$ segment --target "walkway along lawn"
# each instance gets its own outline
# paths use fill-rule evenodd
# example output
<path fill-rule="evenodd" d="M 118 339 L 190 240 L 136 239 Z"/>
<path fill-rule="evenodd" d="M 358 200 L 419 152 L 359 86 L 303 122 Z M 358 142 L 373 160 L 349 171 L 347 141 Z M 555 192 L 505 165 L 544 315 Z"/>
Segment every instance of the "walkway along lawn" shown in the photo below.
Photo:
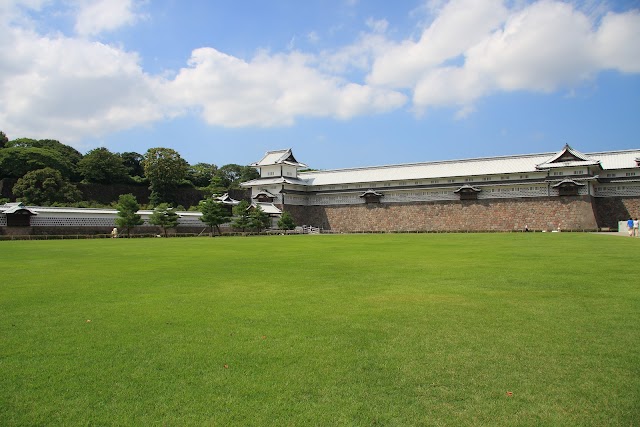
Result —
<path fill-rule="evenodd" d="M 436 234 L 281 236 L 237 238 L 129 239 L 0 242 L 0 425 L 256 425 L 567 425 L 640 425 L 640 240 L 576 233 L 521 233 L 517 234 Z"/>

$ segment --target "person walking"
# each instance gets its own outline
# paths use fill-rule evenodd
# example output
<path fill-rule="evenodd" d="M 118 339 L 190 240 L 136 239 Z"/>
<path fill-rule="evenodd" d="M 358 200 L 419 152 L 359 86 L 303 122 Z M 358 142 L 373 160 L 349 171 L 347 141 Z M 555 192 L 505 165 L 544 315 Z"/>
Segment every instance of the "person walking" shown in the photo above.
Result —
<path fill-rule="evenodd" d="M 639 237 L 639 222 L 637 217 L 636 217 L 633 222 L 633 236 L 635 237 Z"/>
<path fill-rule="evenodd" d="M 630 237 L 633 237 L 633 230 L 634 220 L 631 218 L 629 218 L 627 222 L 628 232 Z"/>

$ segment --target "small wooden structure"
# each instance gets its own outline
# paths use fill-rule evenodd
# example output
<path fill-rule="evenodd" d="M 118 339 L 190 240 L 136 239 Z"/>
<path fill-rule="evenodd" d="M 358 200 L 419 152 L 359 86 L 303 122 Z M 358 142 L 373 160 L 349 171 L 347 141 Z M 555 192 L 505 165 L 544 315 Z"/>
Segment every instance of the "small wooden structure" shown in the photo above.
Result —
<path fill-rule="evenodd" d="M 6 204 L 11 207 L 3 212 L 6 216 L 7 227 L 31 227 L 31 217 L 38 214 L 33 211 L 20 202 Z"/>

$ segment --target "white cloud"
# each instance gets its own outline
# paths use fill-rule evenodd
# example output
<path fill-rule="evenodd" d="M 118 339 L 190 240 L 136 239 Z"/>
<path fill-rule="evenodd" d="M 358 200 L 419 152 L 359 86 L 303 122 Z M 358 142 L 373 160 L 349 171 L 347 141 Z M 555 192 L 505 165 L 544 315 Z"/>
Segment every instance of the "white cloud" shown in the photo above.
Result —
<path fill-rule="evenodd" d="M 279 126 L 292 124 L 298 116 L 332 117 L 346 119 L 357 115 L 378 113 L 398 108 L 405 103 L 406 97 L 399 93 L 385 89 L 374 88 L 347 82 L 337 77 L 323 74 L 313 67 L 314 58 L 300 53 L 268 55 L 262 52 L 248 62 L 222 53 L 212 48 L 202 48 L 194 51 L 189 62 L 190 67 L 181 70 L 173 82 L 168 85 L 168 94 L 172 103 L 201 110 L 203 118 L 210 124 L 234 127 L 245 126 Z"/>
<path fill-rule="evenodd" d="M 600 66 L 604 68 L 616 69 L 626 73 L 636 73 L 640 72 L 640 12 L 638 10 L 622 14 L 608 13 L 603 19 L 600 27 L 596 35 L 594 48 L 596 57 Z"/>
<path fill-rule="evenodd" d="M 76 17 L 75 29 L 78 34 L 84 36 L 92 36 L 107 31 L 112 31 L 120 27 L 134 24 L 140 18 L 134 11 L 134 7 L 133 0 L 80 0 L 78 6 L 78 11 Z"/>
<path fill-rule="evenodd" d="M 20 9 L 42 7 L 45 0 L 0 3 L 0 62 L 0 123 L 9 137 L 56 137 L 67 143 L 157 121 L 180 114 L 199 114 L 210 125 L 231 127 L 254 126 L 289 126 L 300 117 L 328 117 L 342 120 L 404 108 L 411 97 L 411 108 L 418 113 L 443 106 L 457 108 L 459 119 L 473 112 L 478 100 L 492 93 L 517 90 L 547 92 L 573 88 L 604 69 L 640 74 L 640 11 L 601 14 L 587 13 L 565 2 L 546 0 L 531 3 L 511 2 L 510 10 L 500 1 L 461 0 L 429 2 L 430 22 L 417 40 L 390 41 L 391 23 L 385 20 L 366 20 L 367 29 L 352 44 L 317 53 L 290 52 L 278 53 L 261 52 L 249 59 L 240 59 L 208 46 L 193 51 L 189 62 L 172 77 L 152 76 L 143 69 L 138 54 L 113 45 L 89 41 L 88 37 L 138 20 L 131 1 L 83 2 L 75 25 L 80 37 L 38 34 L 20 15 Z"/>
<path fill-rule="evenodd" d="M 0 65 L 0 120 L 4 131 L 12 137 L 53 137 L 72 142 L 88 135 L 95 136 L 154 121 L 162 117 L 162 106 L 157 101 L 156 88 L 161 85 L 161 80 L 146 75 L 140 67 L 138 55 L 99 43 L 63 37 L 43 37 L 28 30 L 0 28 L 0 54 L 4 59 Z"/>
<path fill-rule="evenodd" d="M 423 31 L 420 41 L 406 40 L 391 48 L 375 60 L 368 81 L 372 84 L 411 88 L 423 75 L 427 71 L 459 56 L 476 43 L 480 39 L 489 35 L 491 31 L 497 28 L 506 15 L 506 10 L 500 1 L 454 0 L 444 6 L 437 17 L 428 28 Z"/>
<path fill-rule="evenodd" d="M 640 72 L 640 44 L 634 41 L 640 39 L 640 15 L 637 10 L 618 14 L 610 12 L 602 18 L 599 25 L 594 6 L 589 8 L 589 15 L 566 2 L 544 0 L 522 5 L 510 10 L 506 9 L 501 2 L 490 1 L 455 0 L 445 4 L 432 22 L 424 31 L 419 41 L 406 40 L 394 45 L 375 59 L 367 80 L 368 84 L 409 89 L 413 94 L 414 109 L 419 113 L 426 108 L 442 106 L 456 106 L 461 109 L 457 116 L 465 116 L 474 110 L 474 102 L 481 97 L 500 91 L 522 90 L 548 93 L 563 88 L 571 88 L 591 78 L 604 69 L 611 69 L 629 73 Z"/>

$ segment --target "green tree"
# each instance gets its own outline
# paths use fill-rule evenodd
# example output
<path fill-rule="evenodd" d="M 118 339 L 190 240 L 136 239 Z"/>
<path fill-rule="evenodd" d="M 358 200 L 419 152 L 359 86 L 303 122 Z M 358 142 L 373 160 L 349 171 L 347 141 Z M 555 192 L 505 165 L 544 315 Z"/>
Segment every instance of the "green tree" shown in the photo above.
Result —
<path fill-rule="evenodd" d="M 200 220 L 206 224 L 211 228 L 211 232 L 213 233 L 213 227 L 215 227 L 219 235 L 221 235 L 221 231 L 219 226 L 228 222 L 231 220 L 231 216 L 227 208 L 221 203 L 213 199 L 206 199 L 199 202 L 199 208 L 202 213 Z"/>
<path fill-rule="evenodd" d="M 136 226 L 142 225 L 144 221 L 142 220 L 141 215 L 137 214 L 140 207 L 134 195 L 133 194 L 124 194 L 119 196 L 119 199 L 116 208 L 118 210 L 115 222 L 117 227 L 127 229 L 127 236 L 130 237 L 130 230 Z"/>
<path fill-rule="evenodd" d="M 77 150 L 56 140 L 50 139 L 45 139 L 37 140 L 26 138 L 21 138 L 10 141 L 7 145 L 9 147 L 38 148 L 45 149 L 59 154 L 70 166 L 70 172 L 69 179 L 75 179 L 79 177 L 75 173 L 75 166 L 83 157 L 81 153 Z M 66 176 L 64 172 L 61 170 L 64 176 Z"/>
<path fill-rule="evenodd" d="M 188 164 L 175 150 L 167 148 L 151 148 L 146 153 L 142 162 L 145 175 L 149 180 L 151 193 L 151 203 L 155 205 L 162 202 L 173 202 L 174 193 L 180 183 L 186 178 L 188 169 Z"/>
<path fill-rule="evenodd" d="M 150 215 L 149 222 L 154 225 L 160 226 L 163 230 L 165 238 L 167 236 L 167 229 L 177 227 L 179 221 L 179 217 L 172 207 L 165 203 L 162 203 L 154 208 L 154 212 Z"/>
<path fill-rule="evenodd" d="M 232 222 L 233 227 L 240 229 L 244 232 L 245 230 L 251 226 L 251 222 L 249 209 L 250 205 L 247 201 L 243 200 L 237 205 L 233 207 L 234 218 Z"/>
<path fill-rule="evenodd" d="M 69 160 L 63 157 L 61 153 L 44 148 L 36 147 L 15 147 L 11 146 L 0 150 L 0 176 L 5 177 L 19 178 L 23 176 L 28 172 L 46 168 L 51 168 L 59 171 L 64 178 L 71 178 L 73 174 L 74 166 Z"/>
<path fill-rule="evenodd" d="M 296 225 L 292 216 L 288 211 L 284 211 L 281 216 L 277 223 L 279 229 L 286 230 L 290 230 L 294 229 Z"/>
<path fill-rule="evenodd" d="M 90 151 L 77 163 L 77 170 L 86 181 L 90 182 L 106 184 L 124 182 L 128 180 L 128 173 L 119 155 L 111 152 L 106 147 L 100 147 Z"/>
<path fill-rule="evenodd" d="M 194 186 L 199 187 L 206 187 L 210 186 L 211 182 L 215 175 L 218 169 L 215 164 L 202 163 L 198 163 L 189 167 L 188 175 L 188 179 L 192 182 Z"/>
<path fill-rule="evenodd" d="M 218 179 L 217 183 L 227 190 L 240 188 L 240 183 L 254 179 L 259 177 L 259 174 L 255 168 L 248 166 L 243 166 L 236 164 L 228 164 L 219 168 L 215 175 Z"/>
<path fill-rule="evenodd" d="M 264 210 L 257 204 L 251 211 L 249 215 L 250 227 L 251 228 L 259 232 L 266 228 L 269 228 L 271 225 L 271 220 L 268 214 L 264 212 Z"/>
<path fill-rule="evenodd" d="M 9 141 L 7 136 L 6 135 L 3 131 L 0 131 L 0 149 L 5 147 Z"/>
<path fill-rule="evenodd" d="M 77 188 L 61 175 L 60 171 L 50 168 L 44 168 L 28 172 L 21 178 L 17 181 L 12 190 L 15 196 L 19 198 L 26 204 L 47 206 L 57 202 L 58 203 L 77 202 L 81 197 L 81 193 Z"/>
<path fill-rule="evenodd" d="M 140 177 L 144 177 L 144 169 L 142 165 L 142 162 L 144 158 L 142 155 L 136 152 L 126 152 L 119 154 L 126 169 L 129 176 L 133 177 L 137 176 Z"/>

